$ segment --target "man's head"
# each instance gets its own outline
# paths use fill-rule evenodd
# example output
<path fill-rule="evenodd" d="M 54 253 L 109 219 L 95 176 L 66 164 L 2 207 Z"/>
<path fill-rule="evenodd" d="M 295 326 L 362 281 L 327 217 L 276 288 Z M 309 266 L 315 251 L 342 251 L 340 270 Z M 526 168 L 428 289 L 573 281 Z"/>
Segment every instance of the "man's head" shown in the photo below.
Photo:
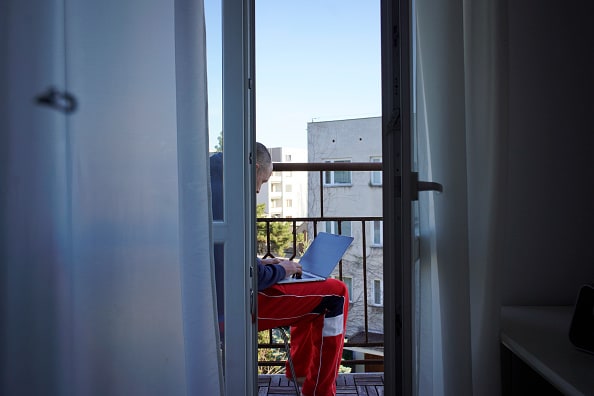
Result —
<path fill-rule="evenodd" d="M 271 175 L 273 167 L 271 158 L 269 153 L 267 149 L 264 145 L 260 143 L 256 143 L 256 193 L 259 193 L 262 184 L 267 182 Z"/>

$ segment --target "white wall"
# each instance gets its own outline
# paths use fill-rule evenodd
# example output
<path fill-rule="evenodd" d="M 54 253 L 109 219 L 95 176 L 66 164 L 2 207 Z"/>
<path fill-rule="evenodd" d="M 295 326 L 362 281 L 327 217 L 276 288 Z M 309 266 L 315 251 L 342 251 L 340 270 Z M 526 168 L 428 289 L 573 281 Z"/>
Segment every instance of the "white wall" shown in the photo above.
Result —
<path fill-rule="evenodd" d="M 381 140 L 381 117 L 368 118 L 339 120 L 308 123 L 308 154 L 309 162 L 321 163 L 327 160 L 348 159 L 352 162 L 370 162 L 370 157 L 382 157 Z M 370 186 L 370 172 L 366 171 L 351 172 L 351 186 L 324 187 L 324 216 L 351 216 L 355 217 L 368 216 L 382 217 L 382 186 Z M 363 266 L 362 229 L 361 222 L 351 222 L 351 234 L 355 239 L 343 258 L 343 276 L 352 278 L 352 291 L 347 328 L 348 337 L 364 329 L 365 311 Z M 383 247 L 373 245 L 373 230 L 371 221 L 366 223 L 367 296 L 369 331 L 383 334 L 383 306 L 373 306 L 373 283 L 376 279 L 383 280 Z M 320 179 L 319 172 L 309 172 L 309 217 L 320 217 Z M 320 224 L 317 231 L 325 231 L 324 224 Z M 338 268 L 333 275 L 338 276 Z"/>
<path fill-rule="evenodd" d="M 509 1 L 509 124 L 508 173 L 509 193 L 504 202 L 506 208 L 505 259 L 501 270 L 502 304 L 573 304 L 581 283 L 594 282 L 594 86 L 594 8 L 590 2 L 573 1 L 565 3 L 550 1 L 531 0 L 521 2 Z"/>
<path fill-rule="evenodd" d="M 381 117 L 370 117 L 372 118 L 350 119 L 308 123 L 308 154 L 309 162 L 323 162 L 327 160 L 348 159 L 352 162 L 370 162 L 370 156 L 382 157 Z M 382 193 L 381 187 L 369 187 L 370 177 L 370 172 L 352 172 L 352 187 L 330 187 L 325 189 L 324 196 L 324 215 L 329 216 L 333 215 L 348 216 L 382 216 L 381 199 Z M 309 179 L 309 196 L 310 216 L 319 216 L 319 174 L 311 173 Z"/>

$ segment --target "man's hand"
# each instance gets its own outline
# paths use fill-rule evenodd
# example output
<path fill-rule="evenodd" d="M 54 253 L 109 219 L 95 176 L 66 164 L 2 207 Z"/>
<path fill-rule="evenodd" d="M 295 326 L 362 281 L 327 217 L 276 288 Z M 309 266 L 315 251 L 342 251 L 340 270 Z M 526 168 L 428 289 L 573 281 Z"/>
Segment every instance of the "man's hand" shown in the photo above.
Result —
<path fill-rule="evenodd" d="M 287 278 L 296 274 L 300 275 L 302 272 L 302 268 L 300 264 L 296 262 L 290 261 L 281 261 L 276 264 L 278 264 L 282 266 L 285 270 Z"/>

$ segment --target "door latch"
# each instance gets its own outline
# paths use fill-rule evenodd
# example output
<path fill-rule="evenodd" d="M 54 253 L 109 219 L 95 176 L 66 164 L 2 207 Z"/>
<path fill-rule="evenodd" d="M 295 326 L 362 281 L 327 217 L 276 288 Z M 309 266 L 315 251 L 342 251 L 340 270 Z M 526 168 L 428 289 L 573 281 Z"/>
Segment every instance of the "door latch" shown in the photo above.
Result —
<path fill-rule="evenodd" d="M 439 183 L 435 182 L 421 181 L 418 180 L 418 172 L 411 172 L 411 181 L 412 187 L 411 191 L 412 195 L 411 200 L 415 201 L 418 200 L 418 191 L 436 191 L 440 193 L 443 192 L 443 185 Z"/>

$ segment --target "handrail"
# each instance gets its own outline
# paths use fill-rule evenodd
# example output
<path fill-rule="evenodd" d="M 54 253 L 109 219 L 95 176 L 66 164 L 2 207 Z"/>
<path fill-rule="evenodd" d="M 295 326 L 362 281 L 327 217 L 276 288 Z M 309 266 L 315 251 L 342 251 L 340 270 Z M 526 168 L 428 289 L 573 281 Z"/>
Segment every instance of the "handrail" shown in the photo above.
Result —
<path fill-rule="evenodd" d="M 384 165 L 380 162 L 335 162 L 313 163 L 303 163 L 281 162 L 273 162 L 273 171 L 349 171 L 381 171 Z"/>

